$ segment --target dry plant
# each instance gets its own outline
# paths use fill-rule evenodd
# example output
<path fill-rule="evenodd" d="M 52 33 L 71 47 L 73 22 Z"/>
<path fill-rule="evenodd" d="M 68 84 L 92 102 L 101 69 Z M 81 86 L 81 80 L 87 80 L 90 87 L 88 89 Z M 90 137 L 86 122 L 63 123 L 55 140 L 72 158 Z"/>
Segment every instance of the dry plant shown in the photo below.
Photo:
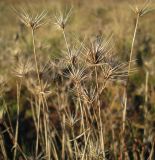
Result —
<path fill-rule="evenodd" d="M 136 22 L 133 36 L 131 48 L 129 60 L 128 71 L 128 76 L 129 74 L 131 69 L 131 65 L 133 54 L 134 47 L 137 31 L 139 22 L 139 18 L 143 16 L 151 11 L 153 11 L 149 9 L 150 1 L 146 1 L 142 6 L 143 7 L 137 7 L 139 6 L 133 7 L 130 8 L 134 11 L 134 12 L 136 16 Z M 125 90 L 126 90 L 124 94 L 125 94 L 124 99 L 124 104 L 123 119 L 123 128 L 122 130 L 124 133 L 125 129 L 126 116 L 127 104 L 127 88 L 129 79 L 129 75 L 128 77 L 128 81 L 127 81 Z"/>
<path fill-rule="evenodd" d="M 8 160 L 7 150 L 5 144 L 4 133 L 8 134 L 11 140 L 13 153 L 12 160 L 21 159 L 29 160 L 33 159 L 38 160 L 42 159 L 52 160 L 94 160 L 131 159 L 131 151 L 134 159 L 138 159 L 139 156 L 143 157 L 144 149 L 139 147 L 141 142 L 135 140 L 132 127 L 126 127 L 127 122 L 127 110 L 129 77 L 131 73 L 135 71 L 132 66 L 135 41 L 140 18 L 150 11 L 148 7 L 149 2 L 146 2 L 141 8 L 137 7 L 131 7 L 136 16 L 136 23 L 128 62 L 123 62 L 115 52 L 112 42 L 112 35 L 105 37 L 101 34 L 92 38 L 82 41 L 70 42 L 65 30 L 68 26 L 68 22 L 72 12 L 72 8 L 63 12 L 57 11 L 54 16 L 56 26 L 62 33 L 62 39 L 65 45 L 65 49 L 63 50 L 60 58 L 50 60 L 44 56 L 40 58 L 38 54 L 38 49 L 36 43 L 36 35 L 39 28 L 48 23 L 47 11 L 43 11 L 38 14 L 34 14 L 24 9 L 13 9 L 20 21 L 29 29 L 32 41 L 32 55 L 19 55 L 11 72 L 14 77 L 16 91 L 15 96 L 16 98 L 15 103 L 16 111 L 15 126 L 12 122 L 8 105 L 5 101 L 3 94 L 5 87 L 5 82 L 0 83 L 0 94 L 3 100 L 3 105 L 7 121 L 4 124 L 4 130 L 0 134 L 0 145 L 4 159 Z M 33 139 L 34 142 L 29 142 L 35 146 L 28 146 L 33 150 L 29 154 L 27 148 L 21 143 L 20 136 L 20 122 L 23 110 L 29 115 L 34 126 Z M 118 93 L 113 98 L 111 90 L 117 86 L 119 81 L 119 87 L 124 89 L 123 110 L 118 111 L 112 110 L 112 106 L 115 101 L 120 105 L 119 96 L 123 97 L 118 89 Z M 149 74 L 146 69 L 145 96 L 145 105 L 148 105 L 148 88 Z M 150 160 L 153 156 L 154 152 L 154 144 L 152 141 L 152 147 L 149 156 Z M 126 144 L 126 136 L 131 138 L 130 144 Z M 106 97 L 109 104 L 105 104 L 104 100 Z M 147 110 L 145 110 L 145 118 L 147 118 Z M 45 59 L 41 61 L 41 58 Z"/>

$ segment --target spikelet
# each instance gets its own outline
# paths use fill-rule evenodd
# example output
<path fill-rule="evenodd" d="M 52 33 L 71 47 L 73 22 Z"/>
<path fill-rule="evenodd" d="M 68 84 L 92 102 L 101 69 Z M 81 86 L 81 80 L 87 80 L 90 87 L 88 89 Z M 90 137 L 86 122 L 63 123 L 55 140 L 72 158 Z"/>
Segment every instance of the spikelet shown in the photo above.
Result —
<path fill-rule="evenodd" d="M 110 37 L 106 39 L 106 37 L 104 40 L 103 36 L 98 36 L 92 41 L 91 42 L 89 46 L 83 46 L 85 52 L 83 54 L 89 66 L 98 66 L 102 65 L 103 62 L 106 57 L 110 54 L 112 49 L 111 42 L 111 37 Z"/>
<path fill-rule="evenodd" d="M 55 20 L 55 23 L 54 23 L 58 29 L 60 29 L 64 30 L 67 24 L 69 18 L 71 14 L 72 8 L 68 9 L 70 10 L 64 12 L 64 13 L 60 11 L 57 11 L 54 16 Z"/>
<path fill-rule="evenodd" d="M 132 6 L 130 5 L 131 10 L 136 14 L 141 17 L 145 15 L 154 10 L 153 8 L 150 8 L 150 5 L 151 1 L 150 0 L 146 0 L 144 4 L 141 5 L 143 6 L 139 6 L 135 5 L 137 6 Z"/>
<path fill-rule="evenodd" d="M 21 22 L 24 24 L 25 24 L 25 26 L 34 30 L 35 30 L 46 24 L 47 24 L 46 17 L 48 12 L 45 10 L 44 10 L 40 13 L 34 16 L 33 14 L 29 12 L 24 9 L 19 9 L 19 10 L 15 8 L 13 8 L 13 9 Z"/>
<path fill-rule="evenodd" d="M 86 67 L 82 66 L 80 66 L 78 65 L 77 67 L 73 66 L 70 67 L 72 68 L 68 68 L 68 72 L 70 73 L 65 73 L 65 76 L 69 78 L 72 82 L 76 84 L 80 84 L 81 82 L 82 81 L 86 79 L 87 77 L 86 71 Z"/>

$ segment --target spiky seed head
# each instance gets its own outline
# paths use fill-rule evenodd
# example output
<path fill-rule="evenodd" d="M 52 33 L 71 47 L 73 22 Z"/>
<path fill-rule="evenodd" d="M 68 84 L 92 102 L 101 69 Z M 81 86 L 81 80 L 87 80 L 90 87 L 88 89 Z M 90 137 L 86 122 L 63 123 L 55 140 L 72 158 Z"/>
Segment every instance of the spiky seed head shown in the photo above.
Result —
<path fill-rule="evenodd" d="M 65 122 L 66 124 L 69 128 L 73 128 L 76 124 L 78 122 L 82 119 L 80 118 L 82 117 L 78 118 L 77 114 L 74 115 L 70 113 L 71 114 L 66 113 L 66 117 L 67 117 Z"/>
<path fill-rule="evenodd" d="M 83 87 L 83 89 L 80 95 L 81 95 L 82 100 L 90 104 L 93 103 L 96 97 L 96 88 L 92 88 L 92 87 L 89 88 Z"/>
<path fill-rule="evenodd" d="M 64 60 L 67 64 L 76 65 L 78 59 L 82 49 L 81 45 L 80 47 L 79 47 L 75 45 L 71 47 L 70 46 L 69 52 L 67 51 L 63 52 L 63 58 Z"/>
<path fill-rule="evenodd" d="M 34 68 L 33 64 L 30 59 L 26 60 L 26 61 L 22 58 L 20 59 L 19 60 L 16 66 L 15 67 L 14 69 L 13 67 L 13 73 L 16 77 L 21 78 L 26 78 L 30 72 L 34 70 L 33 68 Z"/>
<path fill-rule="evenodd" d="M 104 40 L 103 36 L 98 36 L 94 39 L 96 40 L 91 41 L 90 45 L 87 47 L 88 46 L 84 46 L 85 53 L 83 54 L 86 59 L 86 62 L 88 62 L 88 64 L 92 66 L 96 66 L 102 64 L 105 58 L 109 53 L 110 55 L 110 53 L 112 49 L 112 47 L 110 43 L 111 42 L 111 38 L 110 36 L 107 40 L 106 37 Z"/>
<path fill-rule="evenodd" d="M 32 77 L 30 77 L 30 78 L 26 80 L 26 84 L 27 88 L 33 95 L 37 96 L 44 95 L 45 96 L 49 96 L 51 93 L 50 88 L 50 84 L 47 82 L 45 82 L 41 81 L 41 84 L 38 84 L 37 77 L 36 79 Z"/>
<path fill-rule="evenodd" d="M 56 28 L 60 29 L 64 30 L 67 24 L 69 18 L 71 14 L 72 8 L 68 9 L 70 10 L 64 12 L 64 13 L 61 11 L 57 11 L 54 16 L 55 20 L 55 23 L 54 24 L 58 27 Z"/>
<path fill-rule="evenodd" d="M 102 75 L 103 75 L 105 81 L 126 81 L 126 80 L 128 76 L 128 63 L 123 63 L 114 55 L 110 57 L 109 56 L 106 60 L 105 58 L 105 62 L 101 67 L 102 71 Z M 130 72 L 131 73 L 135 70 L 133 69 L 131 69 Z"/>
<path fill-rule="evenodd" d="M 144 15 L 149 13 L 150 12 L 154 10 L 153 8 L 150 8 L 150 5 L 151 1 L 150 0 L 146 0 L 144 4 L 141 6 L 137 6 L 137 5 L 134 7 L 130 5 L 130 7 L 134 13 L 141 17 L 141 16 L 145 16 Z"/>
<path fill-rule="evenodd" d="M 68 68 L 68 73 L 66 74 L 65 72 L 65 76 L 69 78 L 74 84 L 80 84 L 81 82 L 82 81 L 87 78 L 86 69 L 86 67 L 81 66 L 77 65 L 79 66 L 71 66 L 71 68 Z"/>
<path fill-rule="evenodd" d="M 34 16 L 34 15 L 24 9 L 20 9 L 18 10 L 15 8 L 13 8 L 13 9 L 21 22 L 24 24 L 25 24 L 25 26 L 34 30 L 38 29 L 39 28 L 47 23 L 46 18 L 48 12 L 45 10 L 44 10 L 40 13 Z"/>

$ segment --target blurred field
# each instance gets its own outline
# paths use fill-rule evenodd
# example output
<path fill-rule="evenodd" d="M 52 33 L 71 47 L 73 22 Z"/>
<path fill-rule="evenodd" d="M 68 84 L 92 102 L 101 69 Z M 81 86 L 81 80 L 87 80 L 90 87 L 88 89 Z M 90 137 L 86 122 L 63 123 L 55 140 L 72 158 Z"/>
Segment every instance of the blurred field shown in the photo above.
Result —
<path fill-rule="evenodd" d="M 39 0 L 26 1 L 16 0 L 0 0 L 0 103 L 1 107 L 0 122 L 0 159 L 13 160 L 21 160 L 25 159 L 30 160 L 44 159 L 51 160 L 97 160 L 101 159 L 114 160 L 155 160 L 155 54 L 155 10 L 155 0 L 148 5 L 153 10 L 139 19 L 138 27 L 133 50 L 131 69 L 135 69 L 128 78 L 126 70 L 127 66 L 123 64 L 120 72 L 114 74 L 114 80 L 106 83 L 99 64 L 94 63 L 95 67 L 87 65 L 87 49 L 83 48 L 83 43 L 91 48 L 90 43 L 94 37 L 99 37 L 102 35 L 104 40 L 109 40 L 107 37 L 112 37 L 110 45 L 115 56 L 119 57 L 120 61 L 128 64 L 130 56 L 136 20 L 136 14 L 132 11 L 131 6 L 141 6 L 146 1 L 110 0 Z M 35 31 L 35 46 L 31 33 L 31 29 L 26 27 L 19 19 L 18 15 L 15 13 L 14 9 L 23 9 L 34 15 L 41 13 L 43 9 L 48 11 L 46 18 L 48 23 Z M 56 28 L 54 16 L 57 10 L 65 11 L 73 6 L 73 8 L 65 29 L 65 35 Z M 87 76 L 82 79 L 83 73 L 80 75 L 82 80 L 76 83 L 77 78 L 68 76 L 74 71 L 78 74 L 75 69 L 79 69 L 79 65 L 86 67 Z M 77 58 L 75 55 L 75 65 L 73 58 L 72 64 L 66 64 L 65 53 L 73 49 L 77 50 L 78 46 L 80 50 Z M 35 58 L 33 55 L 34 47 L 36 50 L 39 72 L 41 82 L 39 87 L 37 77 L 38 73 L 35 67 Z M 122 121 L 125 103 L 124 90 L 125 86 L 127 91 L 127 104 L 125 122 Z M 71 122 L 72 115 L 77 116 L 76 125 L 71 127 L 67 125 Z M 29 71 L 29 66 L 26 61 L 30 61 L 32 70 L 24 78 L 21 72 Z M 47 97 L 42 96 L 42 89 L 47 89 Z M 86 94 L 93 98 L 93 102 L 85 99 Z M 118 81 L 125 73 L 125 81 Z M 98 90 L 105 85 L 103 91 L 100 95 Z M 114 59 L 112 54 L 110 62 Z M 105 46 L 105 50 L 111 53 Z M 121 129 L 125 125 L 125 131 Z M 96 71 L 96 67 L 100 68 Z"/>

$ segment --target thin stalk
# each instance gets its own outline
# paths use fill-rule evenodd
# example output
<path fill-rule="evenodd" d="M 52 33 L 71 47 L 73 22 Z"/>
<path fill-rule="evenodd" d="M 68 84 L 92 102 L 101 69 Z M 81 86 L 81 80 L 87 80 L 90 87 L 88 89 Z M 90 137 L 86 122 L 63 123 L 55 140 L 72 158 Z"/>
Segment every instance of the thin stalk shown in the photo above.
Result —
<path fill-rule="evenodd" d="M 40 123 L 40 119 L 41 105 L 40 101 L 39 99 L 39 104 L 37 105 L 36 103 L 36 108 L 38 105 L 37 118 L 37 133 L 36 137 L 37 135 L 36 140 L 36 158 L 38 153 L 39 137 L 39 133 Z"/>
<path fill-rule="evenodd" d="M 147 128 L 148 122 L 147 118 L 148 114 L 148 88 L 149 76 L 149 72 L 146 70 L 145 84 L 145 100 L 144 113 L 145 122 L 144 135 L 143 141 L 144 143 L 147 135 L 147 131 L 148 127 Z"/>
<path fill-rule="evenodd" d="M 78 86 L 76 86 L 78 97 L 78 101 L 77 101 L 80 109 L 81 115 L 81 121 L 80 132 L 83 132 L 84 134 L 84 142 L 86 142 L 86 141 L 87 137 L 86 139 L 85 129 L 85 125 L 84 114 L 83 107 L 81 101 L 80 95 L 79 92 L 80 94 L 79 90 L 81 90 L 78 88 L 82 87 L 80 85 L 82 84 L 75 84 Z"/>
<path fill-rule="evenodd" d="M 81 160 L 84 160 L 87 147 L 89 138 L 90 136 L 90 132 L 89 132 L 87 137 L 86 140 L 84 149 L 83 154 Z"/>
<path fill-rule="evenodd" d="M 39 69 L 38 60 L 36 52 L 35 39 L 35 33 L 33 28 L 31 29 L 32 33 L 33 47 L 33 51 L 35 63 L 36 70 L 38 79 L 38 82 L 41 90 L 42 92 L 42 86 L 39 73 Z M 37 127 L 37 132 L 36 147 L 36 157 L 38 153 L 39 138 L 39 135 L 40 121 L 41 105 L 41 101 L 39 96 L 38 98 L 38 100 L 39 104 L 38 102 L 39 107 L 39 111 L 37 111 L 37 118 L 38 122 Z"/>
<path fill-rule="evenodd" d="M 134 35 L 133 36 L 131 48 L 130 55 L 129 63 L 128 68 L 128 77 L 125 89 L 125 94 L 124 92 L 125 98 L 124 102 L 123 117 L 123 125 L 122 130 L 124 135 L 125 129 L 126 116 L 127 106 L 127 90 L 129 79 L 129 75 L 131 67 L 132 58 L 133 56 L 133 52 L 135 41 L 136 36 L 139 22 L 139 18 L 140 16 L 141 15 L 137 14 L 136 23 L 134 31 Z"/>
<path fill-rule="evenodd" d="M 11 132 L 13 134 L 14 131 L 13 131 L 12 123 L 11 123 L 10 113 L 9 112 L 7 104 L 5 103 L 4 107 L 5 107 L 6 113 L 8 119 L 9 127 L 10 128 Z M 5 101 L 4 101 L 5 102 Z"/>
<path fill-rule="evenodd" d="M 75 153 L 77 153 L 78 155 L 79 151 L 78 144 L 75 138 L 76 138 L 75 134 L 74 133 L 74 126 L 71 126 L 71 129 L 72 139 L 74 139 L 73 143 L 74 143 L 73 147 L 74 146 L 73 148 L 75 148 Z M 75 157 L 76 159 L 77 160 L 77 156 Z"/>
<path fill-rule="evenodd" d="M 32 29 L 32 33 L 33 47 L 33 51 L 35 63 L 36 70 L 38 78 L 39 85 L 41 86 L 41 82 L 39 74 L 39 67 L 36 53 L 35 39 L 34 29 Z"/>
<path fill-rule="evenodd" d="M 48 113 L 49 115 L 48 105 L 45 95 L 43 95 L 45 94 L 41 95 L 43 107 L 43 110 L 45 114 L 44 115 L 44 121 L 45 125 L 44 123 L 45 129 L 45 133 L 46 147 L 46 153 L 49 160 L 50 160 L 51 154 L 50 140 L 49 136 L 50 138 L 50 131 L 49 118 Z"/>
<path fill-rule="evenodd" d="M 102 152 L 104 159 L 105 157 L 105 152 L 104 141 L 103 128 L 101 117 L 101 110 L 99 106 L 99 119 L 100 123 L 99 121 L 100 125 L 100 132 L 101 142 L 101 146 L 103 153 Z"/>
<path fill-rule="evenodd" d="M 12 141 L 12 145 L 13 143 L 15 147 L 15 140 L 14 136 L 11 132 L 9 128 L 10 128 L 6 123 L 5 121 L 4 123 L 3 123 L 5 128 L 7 128 L 7 130 L 6 130 L 9 136 L 11 141 Z M 22 155 L 25 160 L 27 160 L 26 155 L 22 150 L 18 143 L 19 142 L 16 143 L 17 149 Z"/>
<path fill-rule="evenodd" d="M 61 159 L 64 160 L 65 158 L 65 142 L 66 144 L 65 140 L 66 142 L 65 137 L 66 137 L 65 134 L 65 124 L 66 118 L 65 120 L 65 116 L 63 113 L 62 122 L 63 120 L 62 129 L 62 148 Z"/>
<path fill-rule="evenodd" d="M 44 129 L 44 133 L 43 130 L 40 132 L 43 132 L 45 143 L 45 149 L 47 160 L 51 159 L 50 158 L 50 156 L 48 150 L 48 146 L 49 142 L 48 137 L 48 133 L 47 129 L 48 131 L 47 126 L 47 122 L 48 124 L 46 114 L 47 114 L 45 108 L 44 100 L 41 94 L 41 97 L 43 108 L 42 108 L 44 113 L 43 116 L 43 121 L 44 127 L 43 125 Z"/>
<path fill-rule="evenodd" d="M 95 75 L 96 83 L 97 95 L 98 93 L 98 76 L 97 71 L 97 67 L 95 65 Z"/>
<path fill-rule="evenodd" d="M 15 141 L 13 128 L 11 122 L 11 120 L 7 105 L 5 102 L 5 99 L 4 101 L 4 108 L 5 108 L 9 123 L 9 127 L 6 123 L 5 121 L 4 123 L 4 127 L 9 129 L 6 130 L 8 131 L 7 132 L 11 140 L 15 147 Z M 16 144 L 17 149 L 22 155 L 25 160 L 27 160 L 25 153 L 24 153 L 18 143 L 17 141 Z"/>
<path fill-rule="evenodd" d="M 8 160 L 8 159 L 5 147 L 4 142 L 4 138 L 2 133 L 0 133 L 0 146 L 3 156 L 4 160 Z"/>
<path fill-rule="evenodd" d="M 68 52 L 69 54 L 70 52 L 70 51 L 68 43 L 65 32 L 64 28 L 62 31 L 63 33 L 64 38 Z"/>
<path fill-rule="evenodd" d="M 99 94 L 99 89 L 98 91 L 99 87 L 98 80 L 97 67 L 95 67 L 95 75 L 96 81 L 97 95 L 97 102 L 99 114 L 99 122 L 100 126 L 99 124 L 98 129 L 100 130 L 101 136 L 100 134 L 101 140 L 101 145 L 103 153 L 103 157 L 105 157 L 104 148 L 104 143 L 103 132 L 103 128 L 101 116 L 101 107 L 100 109 L 101 105 L 100 107 Z"/>
<path fill-rule="evenodd" d="M 17 149 L 18 139 L 19 123 L 19 119 L 20 105 L 20 97 L 21 85 L 21 81 L 18 85 L 18 81 L 17 84 L 17 115 L 16 126 L 15 137 L 14 152 L 13 160 L 16 160 Z"/>
<path fill-rule="evenodd" d="M 81 121 L 82 129 L 84 130 L 80 132 L 82 132 L 85 131 L 85 124 L 84 124 L 84 112 L 83 112 L 83 108 L 82 108 L 81 100 L 80 97 L 78 96 L 79 107 L 80 106 L 81 118 L 83 120 Z M 84 134 L 84 135 L 86 135 Z M 85 137 L 85 136 L 84 137 Z"/>
<path fill-rule="evenodd" d="M 54 160 L 59 160 L 56 146 L 54 142 L 53 143 L 53 138 L 51 142 L 52 154 L 54 158 Z"/>
<path fill-rule="evenodd" d="M 127 103 L 127 94 L 125 89 L 123 99 L 124 103 L 123 116 L 123 129 L 122 130 L 124 134 L 125 128 L 126 117 Z"/>
<path fill-rule="evenodd" d="M 146 73 L 145 84 L 145 106 L 146 104 L 145 111 L 145 115 L 146 113 L 145 117 L 146 117 L 148 112 L 147 108 L 148 98 L 148 87 L 149 77 L 149 73 L 146 69 Z"/>
<path fill-rule="evenodd" d="M 134 46 L 135 42 L 135 40 L 137 32 L 139 22 L 139 18 L 140 16 L 141 15 L 137 14 L 136 23 L 134 33 L 131 47 L 130 56 L 128 68 L 128 77 L 129 79 L 129 74 L 130 72 L 132 59 Z"/>
<path fill-rule="evenodd" d="M 153 141 L 152 147 L 148 160 L 153 160 L 154 158 L 154 151 L 155 143 Z"/>
<path fill-rule="evenodd" d="M 30 101 L 31 105 L 32 115 L 34 122 L 34 124 L 37 132 L 37 120 L 35 110 L 34 103 L 33 105 L 32 100 Z"/>
<path fill-rule="evenodd" d="M 101 117 L 101 110 L 100 106 L 101 108 L 99 97 L 99 89 L 98 78 L 97 67 L 95 67 L 95 75 L 96 81 L 97 95 L 97 105 L 99 113 L 99 122 L 100 126 L 99 124 L 98 129 L 102 130 L 101 131 L 102 134 L 103 129 L 102 131 L 103 127 Z M 102 136 L 102 138 L 102 145 L 104 141 L 103 138 Z M 103 146 L 102 146 L 103 148 L 105 147 Z"/>

